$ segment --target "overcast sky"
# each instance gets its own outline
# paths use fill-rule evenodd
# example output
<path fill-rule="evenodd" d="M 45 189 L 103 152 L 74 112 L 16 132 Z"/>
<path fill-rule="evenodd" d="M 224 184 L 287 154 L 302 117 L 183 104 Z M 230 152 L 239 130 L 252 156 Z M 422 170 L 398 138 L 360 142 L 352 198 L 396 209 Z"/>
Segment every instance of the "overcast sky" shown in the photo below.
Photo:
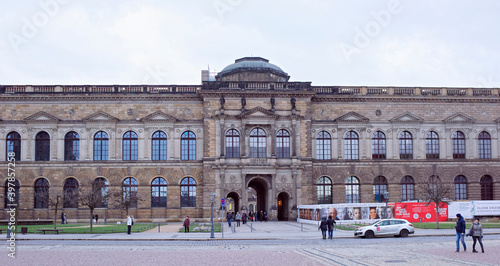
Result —
<path fill-rule="evenodd" d="M 363 1 L 303 0 L 194 0 L 190 1 L 72 0 L 3 0 L 0 10 L 0 85 L 109 84 L 176 84 L 195 85 L 201 83 L 201 69 L 209 69 L 218 72 L 238 58 L 249 56 L 265 57 L 289 74 L 292 81 L 311 81 L 313 85 L 420 86 L 455 87 L 500 87 L 500 0 L 471 1 L 449 0 L 367 0 Z"/>

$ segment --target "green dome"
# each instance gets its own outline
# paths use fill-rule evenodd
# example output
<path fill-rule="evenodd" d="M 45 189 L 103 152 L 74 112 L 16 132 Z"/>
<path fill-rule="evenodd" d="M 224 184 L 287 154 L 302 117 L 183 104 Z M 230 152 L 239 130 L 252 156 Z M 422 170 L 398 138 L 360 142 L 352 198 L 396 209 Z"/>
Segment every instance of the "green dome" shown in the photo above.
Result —
<path fill-rule="evenodd" d="M 222 70 L 218 75 L 224 75 L 229 74 L 234 72 L 251 71 L 265 72 L 268 71 L 273 72 L 281 76 L 287 76 L 289 75 L 279 67 L 273 64 L 269 63 L 269 60 L 259 57 L 246 57 L 235 60 L 233 64 L 229 65 Z"/>

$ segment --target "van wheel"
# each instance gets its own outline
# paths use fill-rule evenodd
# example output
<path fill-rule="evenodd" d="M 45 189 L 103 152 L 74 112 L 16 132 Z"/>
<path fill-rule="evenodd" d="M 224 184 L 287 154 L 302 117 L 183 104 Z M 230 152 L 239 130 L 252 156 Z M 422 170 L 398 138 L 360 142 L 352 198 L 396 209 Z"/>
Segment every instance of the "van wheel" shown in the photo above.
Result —
<path fill-rule="evenodd" d="M 374 236 L 374 232 L 372 231 L 366 231 L 365 233 L 365 237 L 368 238 L 373 238 Z"/>
<path fill-rule="evenodd" d="M 403 237 L 408 237 L 409 233 L 408 230 L 404 229 L 402 231 L 401 229 L 400 236 Z"/>

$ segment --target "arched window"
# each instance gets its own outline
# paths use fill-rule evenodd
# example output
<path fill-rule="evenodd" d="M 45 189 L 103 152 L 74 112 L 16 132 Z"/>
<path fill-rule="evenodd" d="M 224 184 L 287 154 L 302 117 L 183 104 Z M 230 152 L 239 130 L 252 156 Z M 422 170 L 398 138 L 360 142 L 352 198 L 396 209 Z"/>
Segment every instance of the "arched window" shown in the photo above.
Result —
<path fill-rule="evenodd" d="M 467 200 L 467 181 L 465 177 L 466 176 L 460 175 L 458 176 L 456 176 L 454 180 L 455 188 L 455 200 Z"/>
<path fill-rule="evenodd" d="M 481 190 L 481 200 L 493 200 L 493 184 L 492 177 L 488 175 L 484 175 L 480 180 Z"/>
<path fill-rule="evenodd" d="M 316 185 L 317 189 L 317 200 L 318 204 L 331 204 L 332 202 L 332 183 L 331 179 L 325 176 L 318 178 Z"/>
<path fill-rule="evenodd" d="M 409 131 L 404 131 L 400 133 L 399 137 L 400 155 L 400 159 L 413 159 L 413 142 L 412 135 Z"/>
<path fill-rule="evenodd" d="M 196 182 L 193 178 L 189 177 L 185 177 L 181 182 L 181 187 L 180 185 L 181 191 L 181 207 L 196 207 Z"/>
<path fill-rule="evenodd" d="M 122 198 L 123 202 L 128 204 L 129 206 L 133 208 L 137 207 L 137 196 L 138 184 L 135 178 L 129 177 L 127 177 L 122 183 Z"/>
<path fill-rule="evenodd" d="M 479 158 L 482 159 L 491 159 L 491 137 L 489 133 L 485 131 L 484 131 L 479 134 L 478 138 L 479 154 Z"/>
<path fill-rule="evenodd" d="M 457 132 L 454 132 L 452 137 L 453 153 L 453 158 L 456 159 L 465 159 L 465 134 L 459 131 L 455 131 Z"/>
<path fill-rule="evenodd" d="M 73 131 L 66 133 L 64 142 L 65 144 L 64 157 L 65 161 L 78 161 L 79 159 L 79 135 L 75 132 Z"/>
<path fill-rule="evenodd" d="M 36 135 L 35 146 L 35 161 L 49 161 L 50 159 L 50 137 L 48 133 L 44 131 L 41 132 L 40 132 Z"/>
<path fill-rule="evenodd" d="M 66 208 L 77 208 L 78 206 L 78 189 L 79 185 L 77 180 L 74 178 L 67 178 L 65 181 L 63 189 L 63 207 Z"/>
<path fill-rule="evenodd" d="M 372 138 L 372 159 L 386 159 L 386 138 L 385 134 L 381 131 L 377 131 L 373 133 Z"/>
<path fill-rule="evenodd" d="M 226 157 L 229 158 L 239 158 L 240 156 L 240 136 L 238 131 L 234 129 L 231 129 L 226 132 Z"/>
<path fill-rule="evenodd" d="M 167 136 L 165 132 L 161 131 L 156 131 L 152 136 L 152 160 L 167 160 Z"/>
<path fill-rule="evenodd" d="M 278 131 L 276 138 L 276 154 L 277 158 L 289 158 L 290 156 L 290 135 L 288 131 L 283 129 Z"/>
<path fill-rule="evenodd" d="M 8 161 L 10 157 L 14 157 L 16 161 L 20 161 L 21 157 L 21 137 L 19 133 L 15 132 L 11 132 L 7 135 L 6 146 L 6 157 Z M 11 154 L 14 153 L 14 156 L 10 156 L 8 155 Z"/>
<path fill-rule="evenodd" d="M 136 133 L 132 131 L 129 131 L 124 134 L 123 139 L 123 160 L 137 160 L 138 158 L 138 137 Z"/>
<path fill-rule="evenodd" d="M 344 141 L 344 149 L 345 159 L 348 160 L 355 160 L 359 159 L 359 138 L 357 133 L 353 131 L 350 131 L 346 133 Z"/>
<path fill-rule="evenodd" d="M 360 186 L 358 178 L 354 177 L 355 176 L 351 176 L 346 179 L 345 183 L 346 199 L 346 203 L 359 203 L 360 201 Z"/>
<path fill-rule="evenodd" d="M 253 158 L 265 158 L 267 157 L 266 152 L 266 135 L 265 131 L 261 128 L 255 128 L 251 130 L 250 135 L 250 157 Z"/>
<path fill-rule="evenodd" d="M 374 179 L 373 188 L 375 199 L 376 202 L 385 202 L 385 198 L 384 194 L 387 190 L 387 181 L 385 177 L 381 176 L 378 176 Z"/>
<path fill-rule="evenodd" d="M 35 208 L 48 208 L 49 192 L 49 184 L 46 178 L 40 178 L 36 180 L 34 190 L 34 194 Z"/>
<path fill-rule="evenodd" d="M 5 183 L 4 194 L 5 192 L 4 199 L 5 208 L 9 208 L 9 204 L 17 204 L 17 207 L 19 207 L 19 196 L 20 184 L 18 180 L 16 179 L 15 178 L 13 182 L 9 182 L 7 179 Z M 9 188 L 14 189 L 10 191 L 9 192 Z"/>
<path fill-rule="evenodd" d="M 196 160 L 196 135 L 191 131 L 185 131 L 181 136 L 181 160 Z"/>
<path fill-rule="evenodd" d="M 426 141 L 425 139 L 426 147 L 426 158 L 429 159 L 439 159 L 439 137 L 437 133 L 433 131 L 430 131 L 426 133 Z"/>
<path fill-rule="evenodd" d="M 324 131 L 322 131 L 317 134 L 316 143 L 316 159 L 321 160 L 330 160 L 331 158 L 331 136 L 328 132 Z"/>
<path fill-rule="evenodd" d="M 400 182 L 401 188 L 401 201 L 407 201 L 414 200 L 414 179 L 410 176 L 404 176 L 401 180 L 401 184 Z"/>
<path fill-rule="evenodd" d="M 94 136 L 94 160 L 99 161 L 106 161 L 108 160 L 109 150 L 109 143 L 108 134 L 103 131 L 98 131 Z"/>
<path fill-rule="evenodd" d="M 103 208 L 107 207 L 108 203 L 107 199 L 108 197 L 108 190 L 109 184 L 107 180 L 101 177 L 95 179 L 92 185 L 93 185 L 93 191 L 97 191 L 99 199 L 98 200 L 100 203 L 95 207 L 99 208 Z"/>
<path fill-rule="evenodd" d="M 152 181 L 151 186 L 151 207 L 167 207 L 167 183 L 165 179 L 161 177 L 157 177 Z"/>

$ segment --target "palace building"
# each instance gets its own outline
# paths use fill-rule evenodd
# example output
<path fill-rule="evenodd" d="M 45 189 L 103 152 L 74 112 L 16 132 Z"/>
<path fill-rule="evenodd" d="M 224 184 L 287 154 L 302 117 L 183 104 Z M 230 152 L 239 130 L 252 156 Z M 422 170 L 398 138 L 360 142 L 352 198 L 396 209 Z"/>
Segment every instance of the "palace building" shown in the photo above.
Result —
<path fill-rule="evenodd" d="M 398 202 L 422 199 L 418 192 L 418 186 L 436 178 L 451 188 L 450 200 L 500 200 L 500 92 L 498 88 L 388 87 L 342 86 L 314 86 L 309 82 L 290 81 L 290 76 L 279 67 L 260 57 L 247 57 L 236 60 L 211 79 L 206 71 L 202 71 L 202 85 L 48 85 L 0 85 L 0 100 L 3 107 L 0 118 L 0 160 L 4 162 L 0 172 L 2 203 L 7 209 L 8 169 L 9 154 L 15 157 L 15 189 L 20 220 L 53 218 L 53 208 L 46 199 L 51 195 L 77 191 L 79 187 L 91 184 L 103 184 L 102 194 L 115 192 L 138 195 L 128 212 L 140 221 L 178 221 L 187 215 L 200 220 L 210 218 L 211 192 L 215 193 L 214 208 L 221 211 L 221 199 L 225 199 L 225 211 L 267 211 L 270 220 L 296 220 L 298 205 L 315 204 L 373 202 Z M 88 220 L 90 209 L 66 198 L 62 207 L 70 222 Z M 102 219 L 119 220 L 125 218 L 125 210 L 104 201 L 94 212 Z M 0 214 L 0 220 L 6 220 L 9 214 L 5 211 Z"/>

